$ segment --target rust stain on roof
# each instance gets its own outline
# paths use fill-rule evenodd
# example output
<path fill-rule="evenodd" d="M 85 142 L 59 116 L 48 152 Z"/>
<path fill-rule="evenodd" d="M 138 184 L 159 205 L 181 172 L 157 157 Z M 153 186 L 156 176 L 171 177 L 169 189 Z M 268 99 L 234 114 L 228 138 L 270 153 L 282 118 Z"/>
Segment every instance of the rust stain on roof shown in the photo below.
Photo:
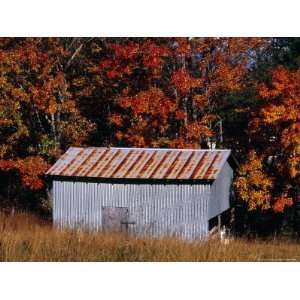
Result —
<path fill-rule="evenodd" d="M 136 159 L 126 171 L 125 173 L 121 173 L 121 174 L 119 173 L 120 178 L 122 175 L 125 179 L 128 175 L 130 179 L 130 174 L 136 170 L 139 166 L 138 162 L 141 161 L 142 161 L 142 157 L 145 156 L 146 153 L 143 151 L 139 151 L 140 153 L 137 152 L 135 153 L 139 155 L 136 158 Z"/>
<path fill-rule="evenodd" d="M 143 151 L 139 151 L 143 154 L 142 155 L 136 162 L 131 170 L 125 175 L 126 177 L 124 178 L 139 178 L 140 174 L 152 163 L 149 163 L 153 158 L 155 154 L 155 153 Z"/>
<path fill-rule="evenodd" d="M 199 152 L 193 152 L 194 154 L 189 161 L 187 165 L 183 171 L 181 171 L 179 177 L 178 175 L 178 179 L 182 179 L 191 178 L 194 171 L 199 161 L 203 155 L 204 153 L 203 151 Z"/>
<path fill-rule="evenodd" d="M 184 161 L 184 163 L 182 167 L 178 172 L 176 178 L 179 179 L 182 174 L 184 174 L 185 171 L 187 167 L 190 163 L 190 162 L 195 154 L 195 152 L 190 152 L 192 153 L 187 153 L 189 154 L 188 158 Z"/>
<path fill-rule="evenodd" d="M 156 153 L 157 152 L 152 152 L 152 155 L 150 157 L 145 163 L 143 167 L 136 176 L 136 178 L 144 178 L 144 175 L 147 174 L 147 173 L 144 173 L 147 171 L 154 161 L 154 160 Z M 149 171 L 148 173 L 149 174 Z"/>
<path fill-rule="evenodd" d="M 220 150 L 168 149 L 146 148 L 103 148 L 89 147 L 85 148 L 71 147 L 46 173 L 48 175 L 61 176 L 107 178 L 142 179 L 167 179 L 190 180 L 214 180 L 217 176 L 230 154 L 230 150 Z"/>
<path fill-rule="evenodd" d="M 81 176 L 93 176 L 93 175 L 95 171 L 101 163 L 103 163 L 104 160 L 109 151 L 108 149 L 103 149 L 99 149 L 95 155 L 96 156 L 91 157 L 90 162 L 91 163 L 87 164 L 86 169 L 82 172 Z"/>
<path fill-rule="evenodd" d="M 110 177 L 115 177 L 113 176 L 119 174 L 122 167 L 124 167 L 124 166 L 126 163 L 130 158 L 130 155 L 131 157 L 134 151 L 132 150 L 131 149 L 125 157 L 124 157 L 122 161 L 120 161 L 116 168 L 113 172 Z"/>
<path fill-rule="evenodd" d="M 203 178 L 206 179 L 210 179 L 210 178 L 213 174 L 215 170 L 214 166 L 219 159 L 219 153 L 216 153 L 216 154 L 209 166 L 205 173 L 204 175 L 203 173 Z"/>
<path fill-rule="evenodd" d="M 149 177 L 155 179 L 160 178 L 160 177 L 161 172 L 159 172 L 161 169 L 162 173 L 164 168 L 165 170 L 167 163 L 168 165 L 167 158 L 171 155 L 171 151 L 167 151 L 157 163 L 153 171 Z"/>
<path fill-rule="evenodd" d="M 176 153 L 176 157 L 175 158 L 171 164 L 172 165 L 168 164 L 169 166 L 169 167 L 165 173 L 163 177 L 164 179 L 171 178 L 172 178 L 172 173 L 175 174 L 173 173 L 177 171 L 177 169 L 175 169 L 176 164 L 179 162 L 179 159 L 183 152 L 177 151 L 179 152 L 174 152 Z"/>
<path fill-rule="evenodd" d="M 60 170 L 60 174 L 63 175 L 65 175 L 70 174 L 70 169 L 73 169 L 76 164 L 77 158 L 78 158 L 84 153 L 84 149 L 82 149 L 75 154 L 72 159 L 68 160 L 69 157 L 68 157 L 63 161 L 65 162 L 64 167 Z M 69 172 L 67 172 L 68 170 Z"/>
<path fill-rule="evenodd" d="M 76 148 L 69 148 L 65 154 L 61 156 L 61 157 L 48 171 L 49 174 L 53 173 L 58 174 L 59 174 L 66 168 L 70 161 L 72 161 L 78 153 L 79 152 L 84 149 Z"/>
<path fill-rule="evenodd" d="M 88 165 L 89 160 L 95 155 L 96 149 L 92 149 L 92 150 L 86 158 L 81 164 L 78 168 L 74 173 L 73 175 L 78 176 L 80 176 L 83 171 L 85 170 Z"/>
<path fill-rule="evenodd" d="M 194 179 L 198 178 L 198 176 L 199 172 L 203 169 L 203 165 L 207 162 L 207 157 L 209 160 L 208 154 L 206 151 L 202 156 L 200 160 L 198 162 L 196 166 L 195 164 L 195 167 L 192 174 L 191 173 L 190 179 Z"/>
<path fill-rule="evenodd" d="M 118 151 L 114 151 L 111 156 L 108 157 L 106 161 L 108 162 L 102 167 L 104 168 L 99 169 L 97 173 L 96 172 L 96 177 L 105 177 L 107 171 L 108 171 L 112 168 L 113 162 L 118 156 L 121 152 L 120 150 L 116 150 Z"/>
<path fill-rule="evenodd" d="M 85 162 L 93 151 L 93 149 L 88 149 L 87 151 L 79 152 L 75 158 L 62 173 L 62 175 L 70 174 L 73 176 L 75 176 L 78 170 L 80 170 L 80 168 Z"/>

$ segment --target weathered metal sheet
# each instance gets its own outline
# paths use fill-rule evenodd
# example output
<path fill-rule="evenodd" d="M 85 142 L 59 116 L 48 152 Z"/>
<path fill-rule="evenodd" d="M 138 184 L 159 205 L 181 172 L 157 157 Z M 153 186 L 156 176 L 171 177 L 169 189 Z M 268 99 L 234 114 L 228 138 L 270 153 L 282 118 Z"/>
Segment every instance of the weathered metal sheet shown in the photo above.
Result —
<path fill-rule="evenodd" d="M 53 218 L 54 224 L 61 227 L 84 228 L 99 230 L 103 230 L 103 208 L 108 207 L 119 207 L 128 209 L 128 231 L 139 235 L 162 236 L 172 236 L 187 239 L 199 239 L 205 237 L 208 231 L 208 208 L 210 196 L 211 185 L 207 184 L 184 185 L 170 184 L 121 184 L 86 182 L 81 182 L 59 181 L 53 181 Z"/>
<path fill-rule="evenodd" d="M 62 172 L 61 171 L 61 175 L 67 175 L 69 174 L 73 176 L 74 175 L 75 175 L 77 170 L 81 168 L 84 164 L 86 160 L 90 154 L 93 150 L 94 149 L 89 148 L 88 149 L 80 151 L 78 153 L 74 158 L 73 160 L 70 160 L 70 163 L 66 165 L 66 166 Z"/>
<path fill-rule="evenodd" d="M 230 207 L 230 200 L 232 189 L 233 171 L 227 162 L 226 162 L 219 175 L 217 179 L 213 183 L 211 187 L 211 193 L 209 203 L 209 208 L 208 215 L 209 219 L 210 219 L 220 214 L 224 211 L 228 210 Z"/>
<path fill-rule="evenodd" d="M 117 148 L 94 148 L 96 147 L 81 148 L 72 147 L 46 172 L 49 175 L 85 177 L 108 178 L 141 179 L 162 179 L 199 180 L 212 180 L 216 179 L 222 167 L 230 154 L 230 150 L 203 150 L 181 149 Z"/>
<path fill-rule="evenodd" d="M 94 177 L 96 176 L 96 172 L 98 172 L 100 166 L 104 163 L 108 156 L 109 150 L 104 148 L 100 148 L 96 149 L 98 150 L 96 154 L 90 159 L 90 164 L 87 166 L 83 166 L 84 171 L 83 172 L 82 176 L 89 176 Z"/>
<path fill-rule="evenodd" d="M 79 148 L 72 147 L 67 150 L 67 151 L 52 167 L 48 170 L 49 174 L 53 173 L 57 174 L 61 174 L 68 166 L 71 163 L 76 159 L 76 157 L 79 153 L 83 151 L 83 149 Z"/>

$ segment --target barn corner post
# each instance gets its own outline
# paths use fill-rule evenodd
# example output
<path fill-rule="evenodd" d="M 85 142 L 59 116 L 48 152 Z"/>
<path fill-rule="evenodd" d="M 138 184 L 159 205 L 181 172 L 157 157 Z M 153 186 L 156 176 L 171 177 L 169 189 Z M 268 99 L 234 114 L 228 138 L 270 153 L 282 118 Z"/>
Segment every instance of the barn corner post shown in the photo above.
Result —
<path fill-rule="evenodd" d="M 51 219 L 53 220 L 53 182 L 49 176 L 45 175 L 44 178 L 45 185 L 46 203 L 47 206 L 50 214 Z"/>
<path fill-rule="evenodd" d="M 208 235 L 209 219 L 220 217 L 223 212 L 229 209 L 229 186 L 231 182 L 231 170 L 227 162 L 231 150 L 187 149 L 133 148 L 101 147 L 89 147 L 85 148 L 71 147 L 47 172 L 54 182 L 53 197 L 53 221 L 55 225 L 72 227 L 83 226 L 98 230 L 116 231 L 133 231 L 137 234 L 145 234 L 156 237 L 170 235 L 185 239 L 202 239 Z"/>
<path fill-rule="evenodd" d="M 218 214 L 217 219 L 217 227 L 219 234 L 221 232 L 222 222 L 221 218 L 221 214 Z"/>

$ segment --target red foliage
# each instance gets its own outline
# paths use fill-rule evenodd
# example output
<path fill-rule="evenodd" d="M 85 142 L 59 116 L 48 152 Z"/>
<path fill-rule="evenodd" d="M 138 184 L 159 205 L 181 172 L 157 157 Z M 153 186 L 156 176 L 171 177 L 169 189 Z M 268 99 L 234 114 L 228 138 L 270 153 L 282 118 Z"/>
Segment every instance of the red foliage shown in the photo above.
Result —
<path fill-rule="evenodd" d="M 197 78 L 193 78 L 185 68 L 183 68 L 174 72 L 171 80 L 180 94 L 184 95 L 188 93 L 191 89 L 196 87 L 200 85 L 201 83 L 201 79 Z"/>
<path fill-rule="evenodd" d="M 109 79 L 113 79 L 119 76 L 120 76 L 121 73 L 119 72 L 115 69 L 109 71 L 108 70 L 107 75 Z"/>
<path fill-rule="evenodd" d="M 24 159 L 17 159 L 16 161 L 12 160 L 0 160 L 0 171 L 8 172 L 9 171 L 16 171 L 20 175 L 21 181 L 23 186 L 33 191 L 39 190 L 44 188 L 44 182 L 41 177 L 44 173 L 49 167 L 49 166 L 43 159 L 38 156 L 30 156 Z"/>
<path fill-rule="evenodd" d="M 22 184 L 29 189 L 34 191 L 42 189 L 44 186 L 44 182 L 41 178 L 40 176 L 44 174 L 44 173 L 49 167 L 49 166 L 41 157 L 37 156 L 29 156 L 28 158 L 22 159 L 17 160 L 16 165 L 21 177 Z"/>
<path fill-rule="evenodd" d="M 181 56 L 187 56 L 187 57 L 191 56 L 192 52 L 192 50 L 191 43 L 187 40 L 189 39 L 183 38 L 177 38 L 175 39 L 178 45 L 178 46 L 175 51 L 176 55 Z"/>
<path fill-rule="evenodd" d="M 275 202 L 272 207 L 273 211 L 277 213 L 282 213 L 286 207 L 291 207 L 293 204 L 293 199 L 291 197 L 287 197 L 286 195 L 284 196 L 282 196 L 276 199 Z"/>
<path fill-rule="evenodd" d="M 179 120 L 184 120 L 186 118 L 187 114 L 183 111 L 179 110 L 180 111 L 176 111 L 175 116 L 176 119 Z"/>
<path fill-rule="evenodd" d="M 158 45 L 150 40 L 147 40 L 143 45 L 141 48 L 141 52 L 143 53 L 143 65 L 147 68 L 153 69 L 160 68 L 162 64 L 164 57 L 166 57 L 170 55 L 171 54 L 170 50 L 166 47 L 161 45 Z"/>
<path fill-rule="evenodd" d="M 14 161 L 10 160 L 0 160 L 0 171 L 4 171 L 5 172 L 13 170 L 16 168 L 15 165 Z"/>
<path fill-rule="evenodd" d="M 247 70 L 248 58 L 248 50 L 259 46 L 259 39 L 203 38 L 132 38 L 119 40 L 111 38 L 109 42 L 102 41 L 100 46 L 103 59 L 98 62 L 99 68 L 90 67 L 89 79 L 82 78 L 82 91 L 79 96 L 90 97 L 99 94 L 104 94 L 101 101 L 111 102 L 118 111 L 118 118 L 109 112 L 109 121 L 119 127 L 115 133 L 116 143 L 120 142 L 135 145 L 161 146 L 183 144 L 198 148 L 201 140 L 206 140 L 213 134 L 212 129 L 215 121 L 214 114 L 226 93 L 241 87 Z M 154 90 L 159 90 L 159 96 L 153 97 Z M 195 124 L 199 124 L 198 131 L 194 130 Z M 95 61 L 91 60 L 89 65 L 93 65 Z"/>
<path fill-rule="evenodd" d="M 128 44 L 112 44 L 111 43 L 110 48 L 114 50 L 114 58 L 117 60 L 127 60 L 136 58 L 139 52 L 139 45 L 135 43 L 130 41 Z"/>

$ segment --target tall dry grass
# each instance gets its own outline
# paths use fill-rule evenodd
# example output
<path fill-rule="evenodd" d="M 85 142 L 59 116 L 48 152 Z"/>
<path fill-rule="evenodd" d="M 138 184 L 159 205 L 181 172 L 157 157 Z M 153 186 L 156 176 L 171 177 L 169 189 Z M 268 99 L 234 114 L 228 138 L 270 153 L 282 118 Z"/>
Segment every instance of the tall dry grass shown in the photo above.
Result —
<path fill-rule="evenodd" d="M 7 261 L 265 261 L 300 260 L 300 244 L 294 241 L 285 241 L 281 240 L 265 241 L 236 239 L 225 245 L 216 240 L 201 242 L 188 242 L 172 239 L 145 239 L 122 235 L 73 231 L 53 229 L 50 223 L 24 213 L 19 213 L 13 216 L 0 214 L 0 261 Z"/>

